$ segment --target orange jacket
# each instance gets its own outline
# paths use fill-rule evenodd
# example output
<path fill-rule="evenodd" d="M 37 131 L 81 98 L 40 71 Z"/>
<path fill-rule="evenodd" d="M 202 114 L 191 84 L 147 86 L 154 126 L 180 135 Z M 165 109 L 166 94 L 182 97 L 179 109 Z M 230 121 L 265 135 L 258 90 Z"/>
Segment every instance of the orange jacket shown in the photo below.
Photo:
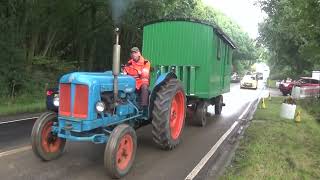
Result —
<path fill-rule="evenodd" d="M 139 61 L 136 62 L 132 59 L 129 60 L 127 65 L 124 68 L 124 73 L 132 76 L 136 78 L 136 89 L 139 90 L 143 83 L 149 86 L 150 72 L 150 62 L 146 60 L 141 56 L 140 57 Z"/>

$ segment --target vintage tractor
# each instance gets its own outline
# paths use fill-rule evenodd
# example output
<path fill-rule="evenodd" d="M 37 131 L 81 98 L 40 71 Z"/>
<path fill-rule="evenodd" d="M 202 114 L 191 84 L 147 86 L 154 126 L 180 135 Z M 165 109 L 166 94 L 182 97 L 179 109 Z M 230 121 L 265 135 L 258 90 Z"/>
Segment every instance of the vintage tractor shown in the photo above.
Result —
<path fill-rule="evenodd" d="M 109 175 L 114 178 L 120 178 L 128 173 L 134 161 L 137 147 L 136 129 L 144 125 L 151 124 L 153 140 L 160 148 L 168 150 L 173 149 L 180 141 L 184 127 L 187 108 L 194 112 L 193 118 L 198 125 L 204 126 L 206 122 L 207 108 L 210 104 L 215 106 L 216 114 L 220 114 L 223 106 L 223 99 L 221 94 L 229 91 L 230 85 L 231 54 L 234 45 L 221 30 L 209 24 L 193 21 L 175 20 L 154 22 L 144 25 L 143 36 L 143 55 L 150 60 L 152 68 L 149 101 L 149 105 L 147 109 L 140 107 L 139 96 L 135 89 L 136 79 L 120 72 L 120 58 L 119 29 L 115 30 L 116 38 L 113 53 L 113 70 L 102 73 L 77 72 L 64 75 L 59 81 L 59 97 L 54 98 L 54 104 L 58 106 L 58 113 L 52 112 L 47 112 L 41 115 L 35 123 L 32 132 L 32 149 L 36 155 L 45 161 L 56 159 L 63 153 L 66 141 L 85 141 L 100 144 L 106 143 L 104 155 L 104 166 Z"/>
<path fill-rule="evenodd" d="M 89 141 L 97 144 L 106 143 L 104 158 L 104 165 L 111 177 L 120 178 L 128 173 L 134 161 L 137 147 L 137 140 L 135 129 L 151 122 L 149 115 L 149 109 L 140 110 L 138 99 L 138 95 L 135 90 L 135 78 L 120 73 L 120 58 L 119 31 L 120 30 L 116 29 L 116 42 L 113 53 L 113 70 L 102 73 L 97 73 L 77 72 L 65 75 L 60 79 L 59 86 L 59 99 L 55 99 L 55 103 L 59 105 L 59 113 L 49 112 L 42 114 L 35 123 L 32 132 L 32 149 L 37 156 L 46 161 L 52 160 L 57 158 L 63 153 L 66 141 Z M 179 143 L 184 125 L 186 110 L 186 99 L 184 90 L 182 85 L 173 73 L 165 73 L 159 77 L 156 87 L 157 91 L 153 101 L 151 102 L 153 109 L 151 109 L 153 116 L 152 122 L 153 128 L 152 132 L 154 141 L 163 149 L 172 149 Z"/>

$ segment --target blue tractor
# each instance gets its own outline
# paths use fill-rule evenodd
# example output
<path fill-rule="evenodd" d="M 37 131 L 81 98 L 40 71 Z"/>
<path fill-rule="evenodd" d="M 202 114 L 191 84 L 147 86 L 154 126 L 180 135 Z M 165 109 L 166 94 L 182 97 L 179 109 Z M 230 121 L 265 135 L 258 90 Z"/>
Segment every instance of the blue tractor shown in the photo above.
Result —
<path fill-rule="evenodd" d="M 135 129 L 151 123 L 153 127 L 152 132 L 154 142 L 164 149 L 168 150 L 172 149 L 179 143 L 184 126 L 186 113 L 186 96 L 181 82 L 177 78 L 174 72 L 170 72 L 159 74 L 156 81 L 150 90 L 148 109 L 141 108 L 139 104 L 139 93 L 137 93 L 135 88 L 136 78 L 120 73 L 120 56 L 119 31 L 117 28 L 116 33 L 116 42 L 114 46 L 112 71 L 101 73 L 77 72 L 64 75 L 60 80 L 59 85 L 59 96 L 54 98 L 54 104 L 58 106 L 58 112 L 47 112 L 43 114 L 38 118 L 33 127 L 31 137 L 33 151 L 39 158 L 45 161 L 49 161 L 60 157 L 63 153 L 66 141 L 79 141 L 92 142 L 96 144 L 106 144 L 104 155 L 104 166 L 109 175 L 114 178 L 120 178 L 128 173 L 134 161 L 137 147 L 137 140 Z"/>

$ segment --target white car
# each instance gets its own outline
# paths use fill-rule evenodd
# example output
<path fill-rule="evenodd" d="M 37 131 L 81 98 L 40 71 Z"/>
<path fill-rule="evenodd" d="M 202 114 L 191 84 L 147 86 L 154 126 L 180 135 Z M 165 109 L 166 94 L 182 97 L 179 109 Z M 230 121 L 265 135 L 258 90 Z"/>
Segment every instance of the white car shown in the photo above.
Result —
<path fill-rule="evenodd" d="M 257 89 L 258 85 L 258 81 L 256 76 L 252 75 L 245 75 L 241 81 L 240 84 L 240 88 L 244 88 Z"/>

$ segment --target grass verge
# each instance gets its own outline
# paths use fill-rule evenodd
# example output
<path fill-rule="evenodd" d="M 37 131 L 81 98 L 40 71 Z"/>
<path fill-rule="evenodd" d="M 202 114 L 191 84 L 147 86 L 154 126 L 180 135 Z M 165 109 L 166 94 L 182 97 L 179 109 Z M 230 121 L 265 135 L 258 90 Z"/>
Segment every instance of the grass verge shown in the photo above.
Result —
<path fill-rule="evenodd" d="M 281 119 L 279 116 L 280 110 L 280 106 L 283 100 L 283 97 L 273 98 L 272 101 L 267 101 L 267 109 L 258 109 L 256 112 L 250 125 L 247 129 L 244 136 L 240 141 L 239 148 L 238 148 L 230 166 L 226 170 L 225 174 L 220 179 L 320 179 L 320 174 L 320 123 L 316 120 L 315 116 L 311 115 L 309 110 L 306 110 L 305 102 L 298 102 L 302 105 L 297 106 L 301 111 L 301 123 L 297 124 L 292 120 Z M 313 103 L 311 109 L 319 109 L 319 105 L 317 108 Z"/>
<path fill-rule="evenodd" d="M 32 96 L 22 96 L 20 97 L 15 98 L 17 99 L 12 100 L 9 98 L 1 98 L 0 109 L 0 116 L 16 114 L 23 113 L 28 113 L 44 111 L 46 107 L 45 103 L 45 99 L 44 97 Z"/>
<path fill-rule="evenodd" d="M 307 112 L 313 116 L 319 121 L 320 121 L 320 100 L 314 99 L 306 99 L 304 100 L 300 100 L 299 103 Z"/>

